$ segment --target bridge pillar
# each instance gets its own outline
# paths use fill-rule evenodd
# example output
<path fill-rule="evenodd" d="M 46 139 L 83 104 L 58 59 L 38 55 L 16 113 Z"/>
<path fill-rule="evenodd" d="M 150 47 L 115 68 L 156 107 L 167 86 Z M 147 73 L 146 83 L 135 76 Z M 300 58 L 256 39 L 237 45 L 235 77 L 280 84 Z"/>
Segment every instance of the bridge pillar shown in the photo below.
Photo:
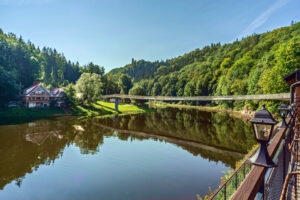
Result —
<path fill-rule="evenodd" d="M 118 105 L 119 103 L 118 98 L 113 99 L 115 100 L 115 111 L 119 112 Z"/>

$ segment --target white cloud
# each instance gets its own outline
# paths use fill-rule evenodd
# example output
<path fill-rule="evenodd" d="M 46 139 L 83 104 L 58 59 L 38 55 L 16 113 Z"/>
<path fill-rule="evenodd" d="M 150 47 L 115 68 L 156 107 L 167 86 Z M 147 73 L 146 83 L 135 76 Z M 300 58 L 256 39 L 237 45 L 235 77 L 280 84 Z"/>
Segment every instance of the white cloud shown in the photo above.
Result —
<path fill-rule="evenodd" d="M 241 35 L 240 33 L 239 39 L 240 38 L 243 37 L 248 36 L 254 33 L 255 30 L 261 26 L 267 21 L 271 14 L 283 6 L 288 3 L 289 0 L 278 0 L 273 4 L 266 10 L 254 20 L 250 23 L 246 29 L 245 28 Z"/>

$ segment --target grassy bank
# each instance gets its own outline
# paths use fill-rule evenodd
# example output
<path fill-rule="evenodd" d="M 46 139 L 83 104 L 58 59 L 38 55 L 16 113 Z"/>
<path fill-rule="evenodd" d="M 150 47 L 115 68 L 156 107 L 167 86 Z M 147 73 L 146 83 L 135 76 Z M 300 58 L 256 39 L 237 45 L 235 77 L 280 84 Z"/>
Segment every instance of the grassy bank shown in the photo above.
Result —
<path fill-rule="evenodd" d="M 54 116 L 70 115 L 81 116 L 100 116 L 109 115 L 122 114 L 143 113 L 151 110 L 151 109 L 129 104 L 119 104 L 119 112 L 115 111 L 115 104 L 106 102 L 99 101 L 89 106 L 85 105 L 79 105 L 73 108 L 70 113 L 60 108 L 28 108 L 22 107 L 6 108 L 0 109 L 0 118 L 38 118 Z"/>
<path fill-rule="evenodd" d="M 17 117 L 15 118 L 28 117 L 32 117 L 34 118 L 52 116 L 57 116 L 66 114 L 64 110 L 59 108 L 29 108 L 19 107 L 16 107 L 12 108 L 6 108 L 0 109 L 0 117 L 7 118 L 12 118 Z"/>
<path fill-rule="evenodd" d="M 85 105 L 79 105 L 73 108 L 72 113 L 73 115 L 82 116 L 99 116 L 106 115 L 125 114 L 142 113 L 152 110 L 148 108 L 145 108 L 130 104 L 119 104 L 119 112 L 115 111 L 115 104 L 101 101 L 99 101 L 89 106 Z"/>

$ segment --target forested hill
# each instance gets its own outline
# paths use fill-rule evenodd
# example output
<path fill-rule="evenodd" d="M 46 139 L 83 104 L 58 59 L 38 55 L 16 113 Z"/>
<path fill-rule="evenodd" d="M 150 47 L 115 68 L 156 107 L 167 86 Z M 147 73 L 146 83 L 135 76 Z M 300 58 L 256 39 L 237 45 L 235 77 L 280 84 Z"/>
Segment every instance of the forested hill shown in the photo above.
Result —
<path fill-rule="evenodd" d="M 122 68 L 115 69 L 110 72 L 111 74 L 126 73 L 130 75 L 135 82 L 136 87 L 142 87 L 146 95 L 188 96 L 207 95 L 224 95 L 274 93 L 287 92 L 288 87 L 281 77 L 300 67 L 300 23 L 289 26 L 281 28 L 262 34 L 255 34 L 241 40 L 228 44 L 212 44 L 201 49 L 197 49 L 182 56 L 161 62 L 157 62 L 137 61 L 133 60 L 132 63 Z"/>
<path fill-rule="evenodd" d="M 109 73 L 113 75 L 123 74 L 127 74 L 131 76 L 130 77 L 134 78 L 135 81 L 139 81 L 143 79 L 149 79 L 153 78 L 155 73 L 158 69 L 160 67 L 166 65 L 168 65 L 168 62 L 161 61 L 157 61 L 153 62 L 142 60 L 137 61 L 133 59 L 132 58 L 132 63 L 125 66 L 121 68 L 118 68 L 112 69 Z M 147 70 L 147 72 L 144 71 Z"/>
<path fill-rule="evenodd" d="M 49 88 L 54 87 L 60 87 L 65 86 L 70 83 L 75 83 L 83 72 L 90 72 L 100 74 L 103 76 L 104 72 L 104 68 L 90 63 L 84 66 L 79 66 L 78 62 L 74 63 L 66 59 L 62 53 L 58 53 L 55 49 L 43 47 L 41 50 L 29 41 L 25 42 L 22 37 L 18 37 L 12 33 L 5 34 L 0 28 L 0 107 L 5 103 L 18 97 L 18 96 L 23 89 L 33 84 L 34 81 L 39 81 Z"/>
<path fill-rule="evenodd" d="M 101 87 L 97 94 L 125 93 L 141 95 L 186 96 L 228 95 L 243 94 L 262 94 L 288 92 L 289 88 L 282 78 L 290 72 L 300 68 L 300 22 L 287 27 L 280 28 L 268 33 L 253 35 L 238 41 L 228 44 L 212 44 L 201 49 L 197 49 L 182 56 L 167 60 L 151 62 L 143 60 L 138 61 L 133 59 L 131 63 L 121 68 L 114 69 L 110 72 L 104 75 L 104 68 L 92 63 L 82 66 L 66 59 L 64 55 L 51 48 L 37 48 L 30 41 L 26 42 L 12 33 L 5 34 L 0 28 L 0 107 L 17 98 L 22 90 L 30 85 L 35 81 L 40 81 L 49 88 L 66 86 L 70 83 L 75 83 L 84 72 L 100 74 Z M 238 101 L 234 102 L 219 102 L 223 105 L 233 107 L 242 107 L 246 103 L 255 109 L 257 105 L 256 101 L 247 102 Z M 129 74 L 134 82 L 133 86 Z"/>

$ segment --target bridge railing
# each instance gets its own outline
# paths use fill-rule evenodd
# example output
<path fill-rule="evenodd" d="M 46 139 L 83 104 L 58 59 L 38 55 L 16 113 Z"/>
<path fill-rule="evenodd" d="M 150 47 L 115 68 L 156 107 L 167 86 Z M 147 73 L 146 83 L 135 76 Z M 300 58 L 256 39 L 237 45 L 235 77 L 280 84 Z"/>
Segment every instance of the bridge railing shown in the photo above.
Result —
<path fill-rule="evenodd" d="M 288 93 L 280 93 L 278 94 L 266 94 L 246 95 L 241 95 L 221 96 L 198 96 L 184 97 L 164 96 L 149 96 L 131 95 L 121 94 L 103 95 L 102 98 L 113 98 L 132 99 L 141 100 L 172 101 L 225 101 L 246 100 L 289 100 L 290 98 L 290 94 Z"/>

